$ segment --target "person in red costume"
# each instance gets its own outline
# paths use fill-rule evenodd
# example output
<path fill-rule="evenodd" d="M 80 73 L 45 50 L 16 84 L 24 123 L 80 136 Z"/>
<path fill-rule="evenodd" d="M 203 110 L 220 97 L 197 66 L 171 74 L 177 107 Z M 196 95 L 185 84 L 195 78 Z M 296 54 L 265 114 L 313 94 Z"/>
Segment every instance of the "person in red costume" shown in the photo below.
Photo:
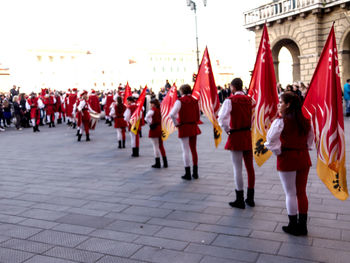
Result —
<path fill-rule="evenodd" d="M 128 106 L 124 113 L 124 120 L 128 123 L 128 127 L 131 141 L 132 153 L 131 157 L 139 157 L 139 131 L 136 136 L 131 130 L 131 126 L 130 121 L 129 123 L 131 117 L 137 108 L 137 103 L 136 105 L 134 97 L 130 96 L 127 99 Z M 141 126 L 142 125 L 139 125 L 139 130 Z"/>
<path fill-rule="evenodd" d="M 187 180 L 191 180 L 190 159 L 190 152 L 192 153 L 193 171 L 192 175 L 193 179 L 198 179 L 198 156 L 196 148 L 197 134 L 198 136 L 201 132 L 198 126 L 200 119 L 200 113 L 199 108 L 198 101 L 191 96 L 191 85 L 185 84 L 180 87 L 180 92 L 181 96 L 175 103 L 170 113 L 170 117 L 171 117 L 175 125 L 178 129 L 178 137 L 180 138 L 183 154 L 183 158 L 185 169 L 185 174 L 181 179 Z"/>
<path fill-rule="evenodd" d="M 73 93 L 69 94 L 67 102 L 66 113 L 69 125 L 73 125 L 73 128 L 77 127 L 76 126 L 75 113 L 73 112 L 74 108 L 74 105 L 76 104 L 77 96 L 78 98 L 77 92 L 79 91 L 75 88 L 72 89 Z"/>
<path fill-rule="evenodd" d="M 101 109 L 99 99 L 94 89 L 92 89 L 90 94 L 88 100 L 90 106 L 95 112 L 100 113 L 101 111 Z"/>
<path fill-rule="evenodd" d="M 118 149 L 125 148 L 125 142 L 126 138 L 125 133 L 127 125 L 128 126 L 125 120 L 124 119 L 124 112 L 125 112 L 127 108 L 123 103 L 122 97 L 118 96 L 120 97 L 117 97 L 117 103 L 114 104 L 111 110 L 110 114 L 114 119 L 114 127 L 116 128 L 117 132 L 117 136 L 119 147 L 118 145 Z"/>
<path fill-rule="evenodd" d="M 33 132 L 40 132 L 39 128 L 40 120 L 40 109 L 44 108 L 44 106 L 45 106 L 40 98 L 38 98 L 34 92 L 32 92 L 30 97 L 27 99 L 26 104 L 26 108 L 29 112 L 30 110 L 30 116 L 33 128 Z"/>
<path fill-rule="evenodd" d="M 309 155 L 309 151 L 313 144 L 314 135 L 310 121 L 305 118 L 302 113 L 302 105 L 299 96 L 291 92 L 284 92 L 280 98 L 280 103 L 278 107 L 280 117 L 274 120 L 267 134 L 267 140 L 264 145 L 275 154 L 277 155 L 277 169 L 286 197 L 286 204 L 289 220 L 289 225 L 281 227 L 284 232 L 294 235 L 308 235 L 307 225 L 308 199 L 306 192 L 306 188 L 309 170 L 311 165 L 311 160 Z M 297 214 L 299 210 L 299 219 Z"/>
<path fill-rule="evenodd" d="M 112 126 L 112 117 L 110 115 L 111 106 L 114 100 L 113 99 L 113 93 L 112 91 L 108 91 L 107 95 L 104 97 L 102 101 L 102 105 L 104 105 L 104 109 L 105 113 L 106 123 L 110 125 L 108 126 Z"/>
<path fill-rule="evenodd" d="M 251 135 L 252 102 L 252 99 L 242 91 L 243 83 L 239 77 L 232 80 L 230 85 L 232 93 L 230 97 L 225 100 L 219 112 L 219 116 L 218 118 L 219 124 L 229 136 L 226 144 L 225 149 L 230 151 L 232 159 L 235 183 L 236 201 L 228 203 L 232 207 L 245 209 L 245 203 L 252 207 L 255 207 L 254 197 L 255 175 L 253 164 L 252 142 Z M 242 171 L 242 158 L 244 161 L 247 172 L 248 180 L 247 199 L 244 201 L 244 192 L 243 187 L 244 187 Z"/>
<path fill-rule="evenodd" d="M 59 92 L 56 91 L 55 94 L 56 103 L 55 106 L 55 115 L 57 120 L 57 124 L 61 124 L 62 123 L 63 111 L 63 107 L 61 97 L 59 93 Z"/>
<path fill-rule="evenodd" d="M 153 147 L 155 159 L 155 164 L 151 166 L 154 168 L 161 168 L 160 156 L 162 156 L 164 167 L 164 168 L 168 168 L 168 164 L 165 150 L 163 145 L 162 134 L 161 120 L 162 120 L 160 109 L 160 105 L 159 100 L 154 98 L 150 102 L 151 108 L 147 113 L 145 119 L 145 120 L 150 127 L 149 134 L 149 138 L 151 139 Z"/>
<path fill-rule="evenodd" d="M 81 125 L 79 131 L 78 137 L 78 141 L 80 141 L 83 134 L 85 131 L 86 137 L 86 141 L 90 141 L 89 131 L 90 125 L 90 112 L 92 112 L 97 113 L 93 110 L 92 110 L 88 102 L 88 95 L 87 91 L 83 91 L 81 95 L 81 99 L 79 100 L 79 104 L 77 107 L 77 111 L 80 112 L 81 116 Z"/>
<path fill-rule="evenodd" d="M 43 102 L 45 105 L 45 109 L 46 113 L 47 123 L 49 124 L 49 128 L 54 127 L 55 127 L 55 116 L 54 107 L 56 103 L 56 99 L 53 94 L 49 94 L 47 93 L 44 98 Z"/>

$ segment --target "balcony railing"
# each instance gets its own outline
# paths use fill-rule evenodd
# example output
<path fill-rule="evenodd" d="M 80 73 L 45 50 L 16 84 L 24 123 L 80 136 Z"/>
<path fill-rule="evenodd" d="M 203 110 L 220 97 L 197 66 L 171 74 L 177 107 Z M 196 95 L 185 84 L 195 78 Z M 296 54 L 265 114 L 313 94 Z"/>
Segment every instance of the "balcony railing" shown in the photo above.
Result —
<path fill-rule="evenodd" d="M 272 21 L 286 17 L 291 16 L 310 11 L 310 10 L 322 8 L 327 8 L 336 5 L 345 3 L 350 1 L 348 0 L 278 0 L 280 1 L 275 1 L 246 12 L 244 12 L 245 26 L 246 28 L 250 28 L 263 23 Z"/>

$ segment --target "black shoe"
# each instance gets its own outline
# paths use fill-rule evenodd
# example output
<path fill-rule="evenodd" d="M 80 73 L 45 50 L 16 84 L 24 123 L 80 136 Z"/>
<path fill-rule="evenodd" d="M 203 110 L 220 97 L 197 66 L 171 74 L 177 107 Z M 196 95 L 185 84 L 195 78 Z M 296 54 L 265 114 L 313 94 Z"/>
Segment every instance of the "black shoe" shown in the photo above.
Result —
<path fill-rule="evenodd" d="M 247 199 L 245 199 L 245 202 L 248 206 L 253 207 L 255 206 L 254 197 L 254 188 L 247 188 Z"/>
<path fill-rule="evenodd" d="M 122 148 L 122 144 L 120 140 L 118 142 L 119 146 L 118 147 L 120 150 Z"/>
<path fill-rule="evenodd" d="M 167 157 L 165 156 L 162 157 L 163 161 L 163 167 L 166 168 L 168 167 Z"/>
<path fill-rule="evenodd" d="M 299 235 L 304 236 L 308 234 L 307 223 L 307 214 L 299 214 L 298 225 L 298 229 Z"/>
<path fill-rule="evenodd" d="M 73 123 L 73 127 L 71 128 L 75 129 L 76 127 L 76 123 Z"/>
<path fill-rule="evenodd" d="M 57 124 L 61 124 L 62 123 L 62 119 L 57 119 Z"/>
<path fill-rule="evenodd" d="M 49 128 L 51 128 L 51 124 L 52 125 L 50 121 L 49 126 Z"/>
<path fill-rule="evenodd" d="M 123 140 L 122 143 L 122 148 L 125 148 L 125 140 Z"/>
<path fill-rule="evenodd" d="M 77 131 L 76 136 L 79 136 L 80 132 L 80 130 L 78 128 Z"/>
<path fill-rule="evenodd" d="M 89 134 L 86 134 L 86 141 L 90 141 Z"/>
<path fill-rule="evenodd" d="M 161 168 L 160 158 L 158 157 L 156 158 L 155 159 L 155 164 L 151 166 L 154 168 Z"/>
<path fill-rule="evenodd" d="M 112 121 L 110 121 L 108 126 L 112 126 Z"/>
<path fill-rule="evenodd" d="M 228 204 L 232 207 L 236 208 L 245 209 L 244 195 L 244 191 L 242 189 L 241 191 L 235 190 L 236 194 L 236 200 L 233 202 L 231 202 Z"/>
<path fill-rule="evenodd" d="M 52 127 L 55 127 L 55 125 L 53 121 L 52 123 Z"/>
<path fill-rule="evenodd" d="M 131 157 L 136 157 L 136 148 L 132 148 L 132 153 Z"/>
<path fill-rule="evenodd" d="M 36 126 L 33 126 L 33 132 L 36 132 Z"/>
<path fill-rule="evenodd" d="M 193 174 L 192 175 L 193 179 L 198 179 L 198 166 L 197 165 L 193 165 Z"/>
<path fill-rule="evenodd" d="M 139 157 L 139 147 L 135 147 L 135 157 Z"/>
<path fill-rule="evenodd" d="M 282 226 L 282 230 L 286 233 L 296 236 L 299 236 L 300 234 L 298 228 L 297 219 L 297 215 L 288 215 L 289 221 L 289 222 L 288 226 Z"/>
<path fill-rule="evenodd" d="M 191 174 L 190 167 L 185 167 L 185 176 L 184 174 L 181 178 L 184 180 L 191 180 L 192 178 L 191 179 Z"/>
<path fill-rule="evenodd" d="M 79 132 L 77 141 L 81 141 L 82 133 L 81 135 Z"/>
<path fill-rule="evenodd" d="M 36 131 L 39 132 L 40 132 L 39 127 L 40 126 L 36 125 Z"/>

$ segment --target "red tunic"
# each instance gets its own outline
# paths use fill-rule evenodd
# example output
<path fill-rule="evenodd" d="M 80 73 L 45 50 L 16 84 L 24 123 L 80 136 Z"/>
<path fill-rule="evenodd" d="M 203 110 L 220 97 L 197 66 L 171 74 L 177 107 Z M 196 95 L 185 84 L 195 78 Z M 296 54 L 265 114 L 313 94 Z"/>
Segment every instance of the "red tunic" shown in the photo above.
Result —
<path fill-rule="evenodd" d="M 93 110 L 98 113 L 102 112 L 101 111 L 101 109 L 99 99 L 97 95 L 93 94 L 92 93 L 89 97 L 88 101 L 91 108 Z"/>
<path fill-rule="evenodd" d="M 51 96 L 44 98 L 44 99 L 43 103 L 45 104 L 46 112 L 47 115 L 50 116 L 53 114 L 54 114 L 54 97 L 52 96 Z"/>
<path fill-rule="evenodd" d="M 28 103 L 31 107 L 30 111 L 30 115 L 31 119 L 33 119 L 40 118 L 40 114 L 38 110 L 38 98 L 36 97 L 34 98 L 29 98 L 27 101 Z"/>
<path fill-rule="evenodd" d="M 277 171 L 295 171 L 299 170 L 304 169 L 311 166 L 311 161 L 308 149 L 307 141 L 308 135 L 299 134 L 296 121 L 289 118 L 284 118 L 284 127 L 280 137 L 281 145 L 281 154 L 277 156 Z"/>
<path fill-rule="evenodd" d="M 231 99 L 232 111 L 231 109 L 230 127 L 231 133 L 228 137 L 227 144 L 226 142 L 225 149 L 228 150 L 241 151 L 252 150 L 251 127 L 252 105 L 252 100 L 249 96 L 245 95 L 238 94 L 236 95 L 232 95 L 227 99 Z"/>
<path fill-rule="evenodd" d="M 110 107 L 113 102 L 113 95 L 108 95 L 106 99 L 106 103 L 104 109 L 106 116 L 109 116 L 110 112 Z"/>
<path fill-rule="evenodd" d="M 74 93 L 69 95 L 68 102 L 69 102 L 66 107 L 66 113 L 68 117 L 74 117 L 72 116 L 73 108 L 73 107 L 76 102 L 77 98 L 77 94 Z"/>
<path fill-rule="evenodd" d="M 124 113 L 126 109 L 126 106 L 124 104 L 118 105 L 117 104 L 113 107 L 115 107 L 115 111 L 116 117 L 114 119 L 114 127 L 117 128 L 123 128 L 127 127 L 127 124 L 125 120 L 124 119 Z"/>
<path fill-rule="evenodd" d="M 178 131 L 178 137 L 181 138 L 186 137 L 195 136 L 201 133 L 201 132 L 198 126 L 198 122 L 200 121 L 199 112 L 199 108 L 198 101 L 196 100 L 191 96 L 184 96 L 178 99 L 181 103 L 181 107 L 179 113 L 178 124 L 179 122 Z"/>
<path fill-rule="evenodd" d="M 90 121 L 89 105 L 87 100 L 85 100 L 85 104 L 82 110 L 82 122 L 89 123 Z"/>
<path fill-rule="evenodd" d="M 62 112 L 61 103 L 62 105 L 60 96 L 55 96 L 56 100 L 56 103 L 54 108 L 55 112 Z"/>
<path fill-rule="evenodd" d="M 161 121 L 161 115 L 160 108 L 152 107 L 152 109 L 154 113 L 152 117 L 152 121 L 150 127 L 149 134 L 149 138 L 158 138 L 162 136 Z"/>

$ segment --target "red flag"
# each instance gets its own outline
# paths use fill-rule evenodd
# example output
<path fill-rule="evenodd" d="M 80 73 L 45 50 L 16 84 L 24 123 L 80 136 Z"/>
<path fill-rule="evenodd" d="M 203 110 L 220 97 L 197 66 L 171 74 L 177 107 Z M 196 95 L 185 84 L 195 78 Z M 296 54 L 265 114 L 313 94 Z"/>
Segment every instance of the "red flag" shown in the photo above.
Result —
<path fill-rule="evenodd" d="M 249 87 L 248 95 L 252 98 L 255 103 L 252 118 L 252 144 L 255 161 L 260 166 L 271 156 L 272 152 L 267 150 L 264 144 L 267 132 L 272 122 L 277 117 L 277 106 L 279 102 L 276 85 L 276 80 L 271 50 L 270 47 L 269 38 L 266 25 L 264 25 L 263 32 L 251 80 Z"/>
<path fill-rule="evenodd" d="M 128 83 L 128 81 L 125 87 L 124 96 L 123 102 L 125 106 L 126 104 L 127 106 L 127 98 L 130 96 L 132 96 L 131 88 L 130 87 Z"/>
<path fill-rule="evenodd" d="M 311 81 L 303 106 L 303 112 L 305 116 L 311 120 L 313 125 L 317 152 L 317 172 L 319 177 L 335 197 L 341 200 L 346 200 L 348 197 L 348 193 L 346 177 L 345 156 L 344 119 L 342 105 L 342 92 L 340 84 L 340 76 L 338 60 L 338 55 L 333 24 L 326 43 L 321 54 L 319 61 Z"/>
<path fill-rule="evenodd" d="M 146 94 L 147 86 L 147 84 L 144 89 L 142 91 L 136 103 L 137 104 L 137 108 L 136 109 L 132 115 L 129 122 L 132 125 L 131 130 L 134 134 L 137 134 L 140 124 L 140 122 L 142 115 L 142 110 L 144 103 Z"/>
<path fill-rule="evenodd" d="M 217 114 L 220 107 L 220 103 L 214 78 L 210 60 L 208 50 L 208 48 L 206 47 L 194 86 L 192 93 L 193 97 L 198 100 L 202 111 L 211 122 L 213 124 L 214 132 L 214 140 L 216 148 L 221 141 L 221 136 L 222 132 L 221 128 L 218 123 L 217 118 Z"/>
<path fill-rule="evenodd" d="M 161 113 L 162 119 L 162 139 L 165 141 L 171 133 L 173 133 L 176 129 L 173 122 L 170 117 L 170 112 L 174 105 L 178 97 L 177 96 L 177 88 L 175 84 L 176 83 L 174 83 L 170 90 L 167 93 L 160 106 Z"/>

